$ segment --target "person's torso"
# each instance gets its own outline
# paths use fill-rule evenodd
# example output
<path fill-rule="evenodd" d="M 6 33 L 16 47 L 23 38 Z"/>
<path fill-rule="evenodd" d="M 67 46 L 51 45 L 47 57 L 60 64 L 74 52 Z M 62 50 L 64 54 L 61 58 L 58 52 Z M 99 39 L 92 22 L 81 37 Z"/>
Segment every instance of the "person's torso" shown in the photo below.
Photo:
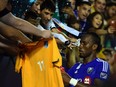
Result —
<path fill-rule="evenodd" d="M 74 65 L 76 66 L 73 67 L 73 73 L 70 73 L 70 70 L 69 73 L 73 78 L 78 79 L 79 79 L 80 82 L 87 84 L 93 85 L 94 84 L 94 80 L 97 79 L 106 80 L 108 78 L 109 72 L 109 64 L 106 62 L 98 58 L 89 63 L 85 64 L 78 63 Z"/>

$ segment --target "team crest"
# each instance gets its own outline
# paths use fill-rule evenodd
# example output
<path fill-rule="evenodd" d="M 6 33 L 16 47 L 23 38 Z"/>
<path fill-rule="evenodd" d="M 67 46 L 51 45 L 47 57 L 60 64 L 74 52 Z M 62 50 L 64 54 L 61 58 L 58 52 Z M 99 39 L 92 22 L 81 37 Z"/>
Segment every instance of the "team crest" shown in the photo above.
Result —
<path fill-rule="evenodd" d="M 91 78 L 88 76 L 86 76 L 84 80 L 84 84 L 91 84 Z"/>
<path fill-rule="evenodd" d="M 94 68 L 93 67 L 89 67 L 87 70 L 88 75 L 89 74 L 93 72 Z"/>
<path fill-rule="evenodd" d="M 44 47 L 47 48 L 48 46 L 48 41 L 44 41 Z"/>

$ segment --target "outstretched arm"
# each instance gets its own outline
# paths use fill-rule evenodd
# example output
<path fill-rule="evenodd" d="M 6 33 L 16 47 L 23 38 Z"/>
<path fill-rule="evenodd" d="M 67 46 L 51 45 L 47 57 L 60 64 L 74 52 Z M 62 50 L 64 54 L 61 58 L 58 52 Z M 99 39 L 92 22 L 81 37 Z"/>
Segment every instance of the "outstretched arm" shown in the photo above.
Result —
<path fill-rule="evenodd" d="M 0 54 L 4 54 L 5 52 L 5 55 L 16 56 L 19 52 L 20 51 L 17 45 L 11 41 L 7 39 L 6 39 L 0 35 Z"/>
<path fill-rule="evenodd" d="M 16 29 L 11 26 L 5 24 L 1 22 L 0 23 L 0 34 L 6 38 L 8 39 L 16 42 L 17 41 L 21 41 L 22 43 L 31 42 L 31 40 L 27 37 L 20 31 Z"/>
<path fill-rule="evenodd" d="M 52 35 L 50 31 L 48 30 L 40 31 L 42 30 L 37 29 L 37 27 L 36 27 L 30 23 L 20 18 L 16 17 L 11 13 L 9 13 L 7 14 L 0 19 L 0 20 L 6 24 L 7 24 L 16 28 L 19 30 L 21 30 L 23 32 L 31 34 L 39 37 L 46 38 L 50 38 Z"/>

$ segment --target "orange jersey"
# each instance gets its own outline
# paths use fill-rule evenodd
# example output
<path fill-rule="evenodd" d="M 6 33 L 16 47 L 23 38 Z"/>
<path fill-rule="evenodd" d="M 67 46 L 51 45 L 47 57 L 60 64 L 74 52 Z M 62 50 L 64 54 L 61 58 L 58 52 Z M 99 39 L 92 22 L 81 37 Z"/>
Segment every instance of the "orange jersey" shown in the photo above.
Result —
<path fill-rule="evenodd" d="M 62 64 L 62 59 L 57 46 L 55 39 L 53 38 L 54 39 L 44 40 L 43 40 L 39 42 L 34 43 L 30 44 L 27 44 L 27 48 L 28 48 L 27 52 L 24 54 L 24 58 L 20 58 L 18 55 L 17 59 L 15 69 L 18 73 L 19 72 L 21 68 L 22 74 L 22 87 L 64 87 L 64 86 L 61 74 L 60 67 Z M 32 45 L 34 44 L 34 46 Z"/>

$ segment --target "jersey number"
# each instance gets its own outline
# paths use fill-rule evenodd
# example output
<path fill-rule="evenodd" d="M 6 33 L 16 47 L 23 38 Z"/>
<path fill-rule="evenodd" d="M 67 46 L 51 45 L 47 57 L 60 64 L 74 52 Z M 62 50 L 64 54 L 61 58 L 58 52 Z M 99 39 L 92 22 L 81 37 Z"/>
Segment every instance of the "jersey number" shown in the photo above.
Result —
<path fill-rule="evenodd" d="M 37 64 L 39 65 L 41 72 L 43 70 L 44 66 L 44 61 L 39 61 Z"/>

